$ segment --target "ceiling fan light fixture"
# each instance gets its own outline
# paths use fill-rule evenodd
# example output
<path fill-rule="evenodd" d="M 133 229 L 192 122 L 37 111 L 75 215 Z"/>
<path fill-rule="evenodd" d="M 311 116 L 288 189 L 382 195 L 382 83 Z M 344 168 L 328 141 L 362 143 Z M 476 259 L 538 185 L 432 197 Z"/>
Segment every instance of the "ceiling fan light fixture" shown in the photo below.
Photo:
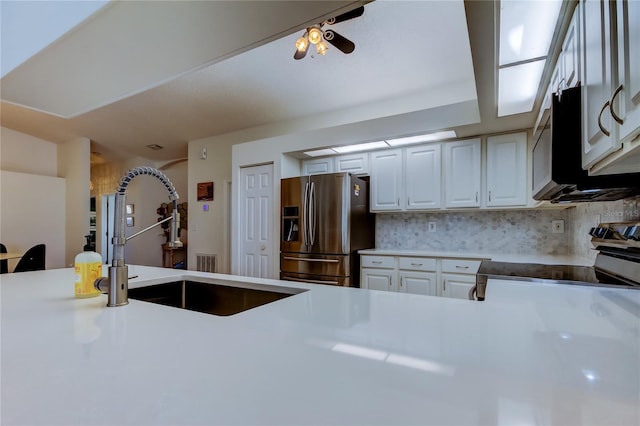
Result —
<path fill-rule="evenodd" d="M 323 32 L 319 28 L 315 27 L 312 27 L 308 29 L 308 38 L 310 43 L 315 44 L 322 42 Z"/>
<path fill-rule="evenodd" d="M 316 44 L 316 50 L 319 55 L 324 55 L 327 53 L 328 47 L 327 43 L 326 43 L 323 41 L 319 42 L 321 43 Z"/>
<path fill-rule="evenodd" d="M 307 33 L 306 33 L 298 39 L 295 44 L 297 50 L 301 52 L 306 50 L 308 46 L 309 42 L 308 38 L 307 37 Z"/>

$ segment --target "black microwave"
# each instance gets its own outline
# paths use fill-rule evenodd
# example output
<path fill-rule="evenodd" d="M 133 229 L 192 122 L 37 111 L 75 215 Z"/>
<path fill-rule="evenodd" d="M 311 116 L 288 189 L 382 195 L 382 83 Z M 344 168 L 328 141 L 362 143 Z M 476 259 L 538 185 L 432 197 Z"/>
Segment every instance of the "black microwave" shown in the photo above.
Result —
<path fill-rule="evenodd" d="M 582 133 L 581 110 L 581 87 L 577 86 L 563 90 L 560 94 L 553 93 L 550 108 L 544 112 L 540 124 L 534 133 L 535 142 L 532 154 L 533 187 L 532 192 L 534 200 L 550 201 L 554 203 L 563 203 L 618 200 L 640 194 L 640 173 L 616 175 L 590 176 L 587 171 L 582 169 Z"/>

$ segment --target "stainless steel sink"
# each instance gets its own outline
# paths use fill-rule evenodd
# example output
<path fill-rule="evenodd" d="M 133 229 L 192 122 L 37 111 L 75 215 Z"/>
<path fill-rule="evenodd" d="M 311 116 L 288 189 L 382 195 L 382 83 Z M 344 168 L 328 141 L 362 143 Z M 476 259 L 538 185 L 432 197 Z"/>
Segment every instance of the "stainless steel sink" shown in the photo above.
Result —
<path fill-rule="evenodd" d="M 238 285 L 243 283 L 220 280 L 215 280 L 204 282 L 189 280 L 171 282 L 136 288 L 129 288 L 128 297 L 132 299 L 221 316 L 229 316 L 297 294 L 308 290 L 274 286 L 250 284 L 246 287 Z"/>

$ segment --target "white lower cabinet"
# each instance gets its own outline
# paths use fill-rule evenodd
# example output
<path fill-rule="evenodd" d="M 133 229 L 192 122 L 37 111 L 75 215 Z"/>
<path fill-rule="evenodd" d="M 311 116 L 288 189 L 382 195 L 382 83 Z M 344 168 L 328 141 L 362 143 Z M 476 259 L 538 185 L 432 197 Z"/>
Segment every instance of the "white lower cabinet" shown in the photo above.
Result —
<path fill-rule="evenodd" d="M 392 291 L 415 294 L 431 295 L 436 296 L 437 290 L 436 260 L 429 258 L 386 256 L 374 256 L 362 255 L 361 260 L 361 287 L 366 289 Z"/>
<path fill-rule="evenodd" d="M 465 299 L 469 299 L 469 293 L 475 284 L 476 280 L 476 274 L 481 262 L 479 259 L 443 259 L 441 264 L 440 295 L 445 297 Z"/>
<path fill-rule="evenodd" d="M 397 291 L 396 273 L 395 269 L 363 269 L 361 271 L 361 287 L 373 290 L 392 291 Z"/>
<path fill-rule="evenodd" d="M 469 292 L 475 284 L 475 275 L 449 274 L 442 273 L 441 282 L 442 285 L 441 290 L 441 296 L 445 297 L 465 299 L 469 299 Z"/>
<path fill-rule="evenodd" d="M 435 296 L 437 294 L 436 289 L 437 289 L 436 274 L 435 272 L 429 273 L 425 272 L 405 271 L 400 270 L 399 273 L 399 287 L 397 291 L 407 293 L 429 295 Z"/>
<path fill-rule="evenodd" d="M 481 259 L 443 259 L 409 256 L 379 255 L 361 255 L 361 287 L 367 289 L 457 298 L 469 299 L 469 292 L 475 284 L 475 275 L 480 265 Z"/>

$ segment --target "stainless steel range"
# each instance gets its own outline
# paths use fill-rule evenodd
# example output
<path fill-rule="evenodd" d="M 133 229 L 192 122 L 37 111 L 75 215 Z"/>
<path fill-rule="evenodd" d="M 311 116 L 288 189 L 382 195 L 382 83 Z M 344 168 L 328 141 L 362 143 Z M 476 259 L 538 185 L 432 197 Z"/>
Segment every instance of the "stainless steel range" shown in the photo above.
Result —
<path fill-rule="evenodd" d="M 469 293 L 470 299 L 481 301 L 485 299 L 488 278 L 548 283 L 576 285 L 587 285 L 609 287 L 640 289 L 640 222 L 620 222 L 618 223 L 604 223 L 590 230 L 592 244 L 599 250 L 594 266 L 550 265 L 542 264 L 483 261 L 480 266 L 476 276 L 476 285 Z"/>

